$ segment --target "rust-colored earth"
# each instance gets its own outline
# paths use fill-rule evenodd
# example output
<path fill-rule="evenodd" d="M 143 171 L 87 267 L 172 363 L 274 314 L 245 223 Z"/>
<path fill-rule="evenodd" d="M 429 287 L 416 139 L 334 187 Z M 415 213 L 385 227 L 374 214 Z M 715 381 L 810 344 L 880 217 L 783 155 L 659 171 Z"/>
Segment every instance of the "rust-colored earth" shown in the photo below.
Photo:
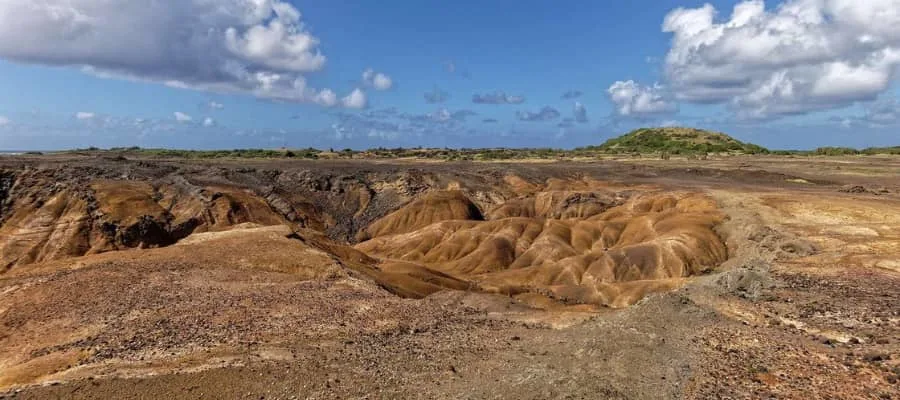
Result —
<path fill-rule="evenodd" d="M 0 397 L 33 398 L 518 398 L 799 398 L 900 398 L 900 157 L 723 157 L 700 161 L 635 159 L 544 163 L 470 163 L 252 160 L 211 162 L 56 155 L 0 157 Z"/>

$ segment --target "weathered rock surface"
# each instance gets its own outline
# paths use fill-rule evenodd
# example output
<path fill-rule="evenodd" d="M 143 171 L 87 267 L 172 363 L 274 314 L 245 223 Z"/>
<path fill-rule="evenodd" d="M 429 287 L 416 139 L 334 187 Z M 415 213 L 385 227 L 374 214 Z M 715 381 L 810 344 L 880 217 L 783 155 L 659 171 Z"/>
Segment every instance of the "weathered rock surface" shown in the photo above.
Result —
<path fill-rule="evenodd" d="M 858 157 L 841 161 L 839 171 L 827 160 L 729 159 L 532 164 L 408 163 L 247 160 L 194 161 L 57 156 L 0 158 L 0 397 L 36 398 L 618 398 L 897 398 L 898 310 L 899 162 Z M 839 191 L 843 185 L 888 188 L 888 192 Z"/>

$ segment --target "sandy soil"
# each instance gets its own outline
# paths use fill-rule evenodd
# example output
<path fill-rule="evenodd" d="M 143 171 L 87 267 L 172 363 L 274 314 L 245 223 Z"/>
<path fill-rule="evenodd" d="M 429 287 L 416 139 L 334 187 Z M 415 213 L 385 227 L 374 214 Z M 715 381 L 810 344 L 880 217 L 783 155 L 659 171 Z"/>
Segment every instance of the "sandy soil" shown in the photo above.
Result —
<path fill-rule="evenodd" d="M 0 398 L 46 399 L 169 398 L 295 398 L 596 398 L 649 399 L 713 398 L 880 399 L 900 397 L 900 157 L 811 158 L 733 157 L 701 161 L 632 159 L 538 164 L 375 162 L 113 160 L 46 157 L 0 158 L 0 245 L 10 264 L 0 276 Z M 391 271 L 384 255 L 366 254 L 368 235 L 411 235 L 447 219 L 507 218 L 512 203 L 531 218 L 592 218 L 609 211 L 599 193 L 630 194 L 613 208 L 644 195 L 690 194 L 710 199 L 725 217 L 712 228 L 729 252 L 726 260 L 706 269 L 688 271 L 627 307 L 612 308 L 602 302 L 568 302 L 543 290 L 498 294 L 472 286 L 481 277 L 441 269 L 444 258 L 412 273 Z M 440 190 L 461 191 L 466 197 L 443 211 L 423 211 L 401 218 L 412 225 L 395 223 L 406 206 Z M 562 209 L 550 192 L 598 193 L 597 202 Z M 140 184 L 101 186 L 124 178 Z M 141 210 L 136 220 L 122 203 Z"/>

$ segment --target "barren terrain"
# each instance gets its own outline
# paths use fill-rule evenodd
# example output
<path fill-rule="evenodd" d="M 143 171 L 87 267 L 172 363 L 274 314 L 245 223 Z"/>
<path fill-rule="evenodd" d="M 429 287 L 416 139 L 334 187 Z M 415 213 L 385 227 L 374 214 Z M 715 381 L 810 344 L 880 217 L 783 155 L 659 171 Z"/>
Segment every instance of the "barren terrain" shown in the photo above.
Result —
<path fill-rule="evenodd" d="M 900 160 L 895 156 L 818 157 L 732 156 L 704 160 L 631 158 L 533 163 L 390 161 L 218 160 L 210 161 L 72 154 L 0 157 L 0 398 L 269 398 L 586 398 L 660 399 L 665 398 L 825 398 L 858 399 L 900 398 Z"/>

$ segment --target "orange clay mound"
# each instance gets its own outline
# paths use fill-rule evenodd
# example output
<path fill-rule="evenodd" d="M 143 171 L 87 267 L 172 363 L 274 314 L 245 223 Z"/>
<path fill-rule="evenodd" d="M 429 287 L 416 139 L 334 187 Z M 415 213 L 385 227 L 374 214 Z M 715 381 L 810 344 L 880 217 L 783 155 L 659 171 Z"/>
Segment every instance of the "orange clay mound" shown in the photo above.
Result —
<path fill-rule="evenodd" d="M 85 254 L 92 248 L 90 229 L 92 224 L 86 200 L 72 196 L 70 192 L 64 191 L 52 196 L 47 202 L 33 201 L 17 205 L 7 221 L 0 228 L 0 273 L 15 266 Z"/>
<path fill-rule="evenodd" d="M 535 217 L 561 219 L 578 218 L 584 219 L 601 213 L 623 201 L 622 197 L 612 192 L 604 191 L 587 191 L 583 192 L 563 191 L 538 192 L 535 196 L 516 199 L 505 202 L 488 213 L 488 219 L 493 220 L 514 217 L 526 217 L 531 218 Z"/>
<path fill-rule="evenodd" d="M 232 226 L 229 230 L 213 232 L 195 233 L 174 245 L 155 249 L 116 251 L 30 265 L 30 267 L 12 271 L 9 276 L 37 274 L 46 271 L 73 269 L 77 270 L 109 262 L 144 263 L 151 265 L 164 265 L 174 263 L 186 263 L 199 268 L 215 268 L 257 270 L 290 274 L 301 279 L 320 279 L 347 275 L 348 269 L 342 267 L 331 254 L 298 238 L 291 227 L 286 225 L 263 226 L 252 222 Z"/>
<path fill-rule="evenodd" d="M 404 207 L 378 220 L 357 234 L 357 240 L 362 241 L 372 238 L 383 236 L 410 232 L 427 226 L 439 221 L 452 220 L 482 220 L 483 218 L 479 209 L 460 191 L 450 190 L 452 191 L 437 191 L 431 192 L 413 201 Z"/>
<path fill-rule="evenodd" d="M 713 229 L 725 218 L 710 198 L 695 194 L 665 195 L 650 194 L 637 197 L 617 206 L 598 212 L 616 200 L 612 195 L 583 195 L 591 201 L 576 202 L 577 207 L 565 206 L 573 195 L 556 192 L 538 193 L 533 199 L 525 199 L 502 205 L 488 214 L 500 218 L 487 221 L 442 221 L 417 230 L 397 228 L 411 232 L 380 237 L 358 244 L 356 248 L 370 255 L 385 260 L 380 266 L 386 272 L 399 267 L 408 272 L 415 265 L 469 282 L 483 290 L 514 295 L 539 294 L 564 302 L 621 307 L 634 303 L 647 293 L 679 286 L 682 278 L 708 271 L 728 258 L 726 246 Z"/>
<path fill-rule="evenodd" d="M 615 189 L 598 180 L 549 178 L 541 185 L 508 174 L 505 179 L 512 192 L 481 192 L 470 189 L 429 191 L 356 231 L 357 246 L 353 247 L 322 229 L 321 222 L 328 219 L 329 200 L 286 198 L 264 189 L 252 191 L 226 185 L 200 186 L 178 176 L 156 182 L 94 179 L 81 186 L 32 195 L 19 195 L 0 229 L 0 272 L 14 271 L 16 266 L 46 263 L 81 256 L 126 249 L 167 247 L 167 251 L 150 253 L 139 257 L 206 257 L 216 264 L 220 254 L 206 242 L 237 249 L 235 262 L 249 268 L 290 273 L 303 277 L 320 277 L 316 262 L 326 266 L 339 262 L 341 271 L 353 272 L 402 297 L 421 298 L 443 290 L 464 290 L 507 294 L 539 307 L 543 304 L 569 304 L 618 307 L 629 305 L 651 292 L 677 287 L 685 277 L 702 273 L 727 259 L 726 247 L 712 229 L 724 218 L 711 200 L 701 195 L 686 193 L 672 195 Z M 309 257 L 317 262 L 293 261 L 295 247 L 316 249 L 328 257 Z M 241 229 L 247 227 L 280 226 L 277 234 Z M 285 253 L 274 255 L 261 250 L 253 257 L 246 256 L 257 248 Z M 39 191 L 43 186 L 34 184 L 21 187 Z M 263 238 L 274 240 L 270 247 Z"/>
<path fill-rule="evenodd" d="M 227 229 L 234 225 L 250 222 L 266 225 L 276 225 L 288 223 L 283 217 L 271 209 L 263 198 L 238 189 L 221 187 L 186 189 L 173 185 L 165 185 L 155 188 L 146 182 L 114 181 L 99 180 L 89 184 L 85 191 L 64 190 L 54 194 L 47 200 L 39 200 L 35 197 L 25 196 L 12 207 L 13 212 L 0 228 L 0 273 L 16 266 L 129 248 L 150 248 L 170 245 L 192 233 Z"/>

